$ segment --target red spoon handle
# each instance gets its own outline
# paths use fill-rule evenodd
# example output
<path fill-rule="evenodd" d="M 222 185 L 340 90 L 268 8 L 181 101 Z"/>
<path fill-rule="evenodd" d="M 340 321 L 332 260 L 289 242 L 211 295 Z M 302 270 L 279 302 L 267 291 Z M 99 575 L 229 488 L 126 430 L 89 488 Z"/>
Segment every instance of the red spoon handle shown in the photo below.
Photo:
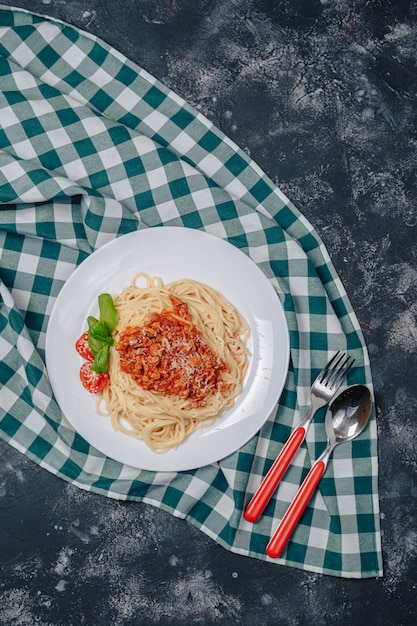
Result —
<path fill-rule="evenodd" d="M 294 430 L 255 493 L 244 512 L 244 518 L 250 522 L 254 522 L 258 520 L 265 508 L 282 477 L 306 435 L 306 430 L 302 425 Z"/>
<path fill-rule="evenodd" d="M 270 557 L 275 558 L 280 556 L 287 542 L 292 534 L 308 503 L 316 489 L 325 470 L 326 464 L 322 461 L 316 461 L 307 475 L 281 522 L 267 546 L 266 551 Z"/>

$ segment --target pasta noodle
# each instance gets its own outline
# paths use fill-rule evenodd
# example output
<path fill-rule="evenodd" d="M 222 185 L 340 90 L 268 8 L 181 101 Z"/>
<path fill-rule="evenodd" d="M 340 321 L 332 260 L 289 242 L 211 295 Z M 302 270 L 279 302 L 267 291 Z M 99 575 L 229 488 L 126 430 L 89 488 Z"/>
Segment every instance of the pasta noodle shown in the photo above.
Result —
<path fill-rule="evenodd" d="M 161 278 L 139 273 L 134 276 L 130 285 L 112 298 L 119 317 L 117 328 L 114 334 L 115 344 L 110 350 L 109 368 L 110 382 L 104 389 L 102 398 L 98 401 L 97 410 L 101 415 L 109 415 L 114 429 L 143 440 L 155 452 L 160 453 L 176 447 L 186 437 L 197 429 L 212 424 L 219 415 L 232 406 L 241 389 L 248 366 L 248 354 L 246 345 L 250 332 L 248 323 L 219 292 L 204 284 L 190 279 L 183 279 L 164 285 Z"/>

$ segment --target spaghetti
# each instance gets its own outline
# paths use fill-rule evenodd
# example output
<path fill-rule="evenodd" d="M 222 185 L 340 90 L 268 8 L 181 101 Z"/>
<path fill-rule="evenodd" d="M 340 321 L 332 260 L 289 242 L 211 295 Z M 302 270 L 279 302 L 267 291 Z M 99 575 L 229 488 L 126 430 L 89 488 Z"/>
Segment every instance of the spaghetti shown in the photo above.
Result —
<path fill-rule="evenodd" d="M 143 440 L 155 452 L 161 453 L 176 447 L 190 434 L 199 428 L 212 424 L 224 411 L 232 406 L 241 389 L 248 366 L 247 342 L 250 332 L 247 322 L 219 292 L 204 284 L 188 279 L 183 279 L 164 285 L 161 278 L 141 273 L 134 276 L 130 285 L 113 298 L 119 319 L 114 335 L 115 345 L 110 348 L 109 369 L 110 383 L 104 388 L 102 398 L 98 401 L 97 410 L 101 415 L 109 415 L 114 429 Z"/>

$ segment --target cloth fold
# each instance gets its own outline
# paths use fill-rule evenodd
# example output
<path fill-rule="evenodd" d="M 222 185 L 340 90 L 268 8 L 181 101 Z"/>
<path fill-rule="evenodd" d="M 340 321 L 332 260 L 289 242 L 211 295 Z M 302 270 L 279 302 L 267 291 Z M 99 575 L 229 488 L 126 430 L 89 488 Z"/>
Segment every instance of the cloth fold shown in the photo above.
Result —
<path fill-rule="evenodd" d="M 325 248 L 314 228 L 265 174 L 240 148 L 171 90 L 101 40 L 59 21 L 0 5 L 0 436 L 47 470 L 80 487 L 114 498 L 144 501 L 186 519 L 224 547 L 236 553 L 266 560 L 265 547 L 300 483 L 323 448 L 326 440 L 323 419 L 315 420 L 304 443 L 259 522 L 251 525 L 242 518 L 243 509 L 308 405 L 311 382 L 335 350 L 347 350 L 357 360 L 348 382 L 373 386 L 367 350 L 356 316 Z M 103 456 L 75 432 L 53 398 L 44 361 L 45 340 L 50 312 L 63 284 L 82 261 L 105 243 L 130 231 L 167 225 L 184 226 L 208 231 L 240 248 L 262 269 L 276 290 L 285 310 L 291 341 L 290 369 L 277 410 L 246 445 L 220 462 L 191 471 L 172 473 L 140 471 Z M 274 562 L 321 573 L 358 578 L 382 575 L 378 494 L 377 430 L 374 409 L 368 427 L 357 440 L 336 449 L 328 470 L 281 558 Z"/>

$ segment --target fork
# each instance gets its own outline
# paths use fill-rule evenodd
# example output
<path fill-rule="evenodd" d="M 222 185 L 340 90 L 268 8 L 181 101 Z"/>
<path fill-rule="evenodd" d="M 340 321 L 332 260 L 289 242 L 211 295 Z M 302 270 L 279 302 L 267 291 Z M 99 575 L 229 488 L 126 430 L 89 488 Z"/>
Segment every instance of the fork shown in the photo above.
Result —
<path fill-rule="evenodd" d="M 354 363 L 355 359 L 342 352 L 338 351 L 321 371 L 311 386 L 311 402 L 309 411 L 294 430 L 255 493 L 244 512 L 244 518 L 250 522 L 256 522 L 260 517 L 294 456 L 304 439 L 310 424 L 316 412 L 330 401 L 336 393 L 341 385 L 343 380 Z"/>

